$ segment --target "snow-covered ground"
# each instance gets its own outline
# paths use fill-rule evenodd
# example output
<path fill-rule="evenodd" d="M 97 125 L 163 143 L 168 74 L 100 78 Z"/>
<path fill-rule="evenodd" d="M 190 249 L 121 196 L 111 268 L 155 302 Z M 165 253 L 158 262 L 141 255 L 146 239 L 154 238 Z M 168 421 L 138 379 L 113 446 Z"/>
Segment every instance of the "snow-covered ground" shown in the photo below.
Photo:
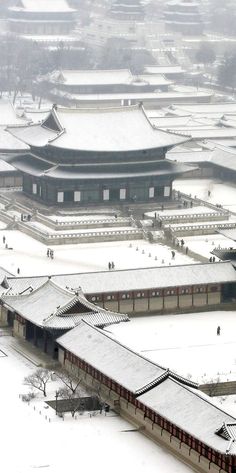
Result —
<path fill-rule="evenodd" d="M 56 222 L 63 222 L 70 223 L 71 221 L 76 222 L 86 221 L 91 222 L 89 221 L 106 220 L 110 220 L 112 223 L 114 220 L 114 216 L 103 214 L 96 214 L 78 215 L 72 214 L 74 215 L 50 215 L 47 217 Z"/>
<path fill-rule="evenodd" d="M 169 209 L 164 209 L 163 211 L 159 209 L 158 210 L 145 213 L 146 216 L 155 218 L 155 214 L 162 216 L 166 216 L 185 215 L 202 214 L 208 213 L 211 214 L 215 214 L 216 210 L 211 209 L 210 207 L 205 206 L 201 205 L 203 206 L 196 206 L 187 208 Z M 177 182 L 179 181 L 175 181 L 175 185 Z"/>
<path fill-rule="evenodd" d="M 188 236 L 190 237 L 185 236 L 184 239 L 186 246 L 191 250 L 196 253 L 208 258 L 212 256 L 211 252 L 216 248 L 231 248 L 229 247 L 235 248 L 235 242 L 219 234 L 209 234 L 211 235 L 192 236 Z M 218 258 L 215 259 L 218 260 Z"/>
<path fill-rule="evenodd" d="M 228 413 L 234 417 L 236 417 L 236 395 L 230 395 L 228 396 L 218 396 L 213 398 L 214 401 L 220 404 L 222 409 L 226 410 Z"/>
<path fill-rule="evenodd" d="M 128 346 L 139 352 L 146 357 L 165 367 L 169 368 L 186 377 L 190 377 L 195 381 L 203 383 L 219 377 L 222 380 L 232 379 L 236 380 L 236 354 L 235 350 L 236 342 L 236 311 L 218 311 L 216 312 L 208 312 L 158 316 L 151 316 L 131 318 L 131 321 L 127 324 L 114 325 L 108 329 L 116 339 Z M 221 326 L 221 335 L 217 336 L 216 332 L 217 326 Z"/>
<path fill-rule="evenodd" d="M 58 230 L 51 229 L 51 228 L 39 222 L 28 222 L 27 225 L 46 234 L 67 235 L 74 234 L 95 233 L 99 233 L 113 231 L 113 232 L 118 231 L 128 231 L 133 230 L 136 228 L 130 226 L 112 227 L 93 228 L 81 229 L 63 229 L 63 227 Z"/>
<path fill-rule="evenodd" d="M 16 230 L 5 230 L 0 232 L 0 265 L 7 269 L 11 273 L 16 274 L 18 268 L 20 268 L 20 275 L 23 276 L 51 274 L 101 271 L 108 270 L 108 261 L 114 261 L 116 269 L 141 268 L 148 267 L 163 266 L 194 263 L 193 259 L 176 251 L 175 261 L 172 260 L 171 249 L 165 245 L 157 244 L 151 244 L 145 240 L 125 241 L 84 244 L 63 245 L 53 246 L 54 254 L 54 259 L 47 258 L 47 247 L 40 242 Z M 5 244 L 3 244 L 3 236 L 5 236 L 8 247 L 13 249 L 5 249 Z"/>
<path fill-rule="evenodd" d="M 173 186 L 174 190 L 180 191 L 189 195 L 192 197 L 196 197 L 213 204 L 221 204 L 224 208 L 234 212 L 236 212 L 236 186 L 231 182 L 226 183 L 220 180 L 212 179 L 186 179 L 184 180 L 178 180 L 174 181 Z M 207 193 L 210 192 L 210 195 Z"/>
<path fill-rule="evenodd" d="M 11 337 L 0 336 L 0 347 L 7 356 L 0 357 L 1 388 L 0 392 L 1 414 L 1 454 L 0 458 L 1 472 L 8 473 L 33 473 L 39 469 L 48 473 L 59 473 L 83 471 L 94 471 L 108 473 L 112 470 L 115 473 L 122 471 L 134 471 L 138 473 L 150 473 L 158 471 L 168 473 L 190 473 L 192 470 L 178 460 L 166 450 L 152 442 L 136 431 L 128 431 L 134 428 L 111 411 L 108 415 L 100 414 L 91 417 L 86 414 L 79 416 L 74 421 L 70 414 L 66 415 L 64 421 L 55 415 L 54 411 L 46 406 L 42 395 L 38 394 L 36 402 L 29 405 L 21 401 L 19 397 L 20 393 L 28 392 L 28 388 L 22 385 L 24 377 L 32 373 L 36 369 L 33 365 L 10 347 L 12 341 Z M 49 384 L 48 399 L 55 400 L 56 382 Z"/>

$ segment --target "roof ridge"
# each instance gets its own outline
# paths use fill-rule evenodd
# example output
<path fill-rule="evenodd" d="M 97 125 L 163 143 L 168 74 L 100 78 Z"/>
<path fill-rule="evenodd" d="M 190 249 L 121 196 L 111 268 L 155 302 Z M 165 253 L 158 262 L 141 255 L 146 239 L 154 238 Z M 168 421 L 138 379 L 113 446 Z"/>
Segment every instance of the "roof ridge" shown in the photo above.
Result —
<path fill-rule="evenodd" d="M 182 383 L 176 379 L 174 377 L 170 376 L 170 379 L 175 383 L 179 385 L 189 392 L 208 403 L 210 405 L 214 407 L 223 413 L 235 420 L 236 423 L 236 417 L 234 417 L 229 413 L 223 410 L 223 409 L 212 402 L 210 400 L 210 396 L 206 395 L 205 396 L 207 397 L 204 397 L 204 393 L 199 389 L 196 389 L 196 391 L 202 392 L 203 396 L 197 392 L 191 390 L 196 388 L 191 388 L 191 386 L 186 385 Z"/>
<path fill-rule="evenodd" d="M 128 351 L 147 361 L 154 366 L 163 370 L 166 371 L 169 369 L 164 367 L 160 365 L 145 357 L 139 353 L 135 351 L 131 348 L 129 347 L 112 337 L 103 330 L 98 328 L 99 327 L 95 327 L 88 322 L 84 320 L 80 322 L 82 322 L 89 326 L 91 328 L 97 331 L 105 337 L 111 340 L 122 347 L 128 350 Z"/>

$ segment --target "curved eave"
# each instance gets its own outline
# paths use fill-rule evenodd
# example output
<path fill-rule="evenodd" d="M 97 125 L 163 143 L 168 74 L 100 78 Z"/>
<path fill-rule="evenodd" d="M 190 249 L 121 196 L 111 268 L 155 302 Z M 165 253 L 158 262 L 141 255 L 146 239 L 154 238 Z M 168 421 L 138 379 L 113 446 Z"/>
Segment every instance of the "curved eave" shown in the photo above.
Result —
<path fill-rule="evenodd" d="M 177 175 L 183 174 L 199 168 L 196 167 L 183 164 L 175 163 L 165 160 L 166 168 L 158 168 L 158 160 L 157 162 L 157 168 L 140 172 L 138 171 L 120 172 L 110 171 L 112 172 L 102 172 L 102 170 L 93 172 L 88 172 L 83 169 L 81 171 L 80 166 L 69 167 L 71 166 L 53 166 L 47 163 L 41 161 L 34 161 L 33 159 L 16 158 L 16 159 L 12 161 L 12 165 L 21 172 L 37 177 L 42 177 L 55 180 L 63 179 L 64 180 L 88 180 L 93 181 L 98 180 L 123 178 L 130 179 L 156 176 L 161 178 L 173 176 L 173 178 Z M 39 164 L 36 167 L 36 162 Z"/>
<path fill-rule="evenodd" d="M 90 153 L 90 154 L 94 153 L 103 155 L 107 153 L 115 153 L 117 154 L 143 152 L 153 151 L 163 149 L 167 149 L 167 150 L 171 149 L 176 146 L 183 144 L 191 140 L 191 136 L 180 137 L 180 136 L 176 134 L 176 140 L 171 143 L 166 142 L 159 145 L 149 147 L 145 146 L 141 148 L 133 148 L 135 147 L 129 148 L 127 147 L 123 149 L 92 149 L 92 147 L 84 148 L 77 148 L 69 147 L 71 148 L 66 148 L 62 146 L 58 146 L 58 143 L 56 142 L 57 138 L 55 138 L 55 145 L 52 141 L 48 145 L 49 149 L 50 148 L 67 151 L 83 153 Z M 168 134 L 175 135 L 172 133 L 166 132 Z M 161 130 L 164 134 L 165 131 Z"/>

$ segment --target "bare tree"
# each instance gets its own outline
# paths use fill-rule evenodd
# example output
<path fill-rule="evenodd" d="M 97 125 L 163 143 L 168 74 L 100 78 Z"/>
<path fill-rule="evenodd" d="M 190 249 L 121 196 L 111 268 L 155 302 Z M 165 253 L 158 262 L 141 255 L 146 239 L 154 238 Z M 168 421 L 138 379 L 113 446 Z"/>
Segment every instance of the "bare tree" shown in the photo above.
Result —
<path fill-rule="evenodd" d="M 39 390 L 39 391 L 43 392 L 43 393 L 46 398 L 46 388 L 47 384 L 51 379 L 51 373 L 48 369 L 39 368 L 32 374 L 24 378 L 24 384 Z"/>
<path fill-rule="evenodd" d="M 74 395 L 76 393 L 81 382 L 81 379 L 75 379 L 71 374 L 64 372 L 56 372 L 55 374 L 62 382 L 68 390 L 70 392 Z"/>
<path fill-rule="evenodd" d="M 82 400 L 80 394 L 78 390 L 78 385 L 74 392 L 68 387 L 64 387 L 57 391 L 58 397 L 65 400 L 66 402 L 66 410 L 70 411 L 73 419 L 77 411 L 79 411 L 82 407 Z"/>

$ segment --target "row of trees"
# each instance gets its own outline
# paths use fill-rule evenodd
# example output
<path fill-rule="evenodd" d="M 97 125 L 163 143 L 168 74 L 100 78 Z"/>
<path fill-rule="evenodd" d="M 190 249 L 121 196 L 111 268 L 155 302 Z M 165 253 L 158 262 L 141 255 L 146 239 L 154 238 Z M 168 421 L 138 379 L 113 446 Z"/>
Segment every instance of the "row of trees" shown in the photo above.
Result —
<path fill-rule="evenodd" d="M 32 91 L 32 85 L 38 75 L 45 74 L 58 69 L 88 68 L 93 67 L 94 58 L 92 52 L 87 48 L 73 48 L 60 42 L 56 48 L 46 49 L 38 43 L 18 38 L 8 35 L 1 38 L 0 73 L 0 92 L 6 91 L 9 92 L 17 92 Z"/>
<path fill-rule="evenodd" d="M 24 378 L 24 384 L 34 390 L 35 389 L 43 393 L 44 397 L 48 396 L 47 395 L 47 387 L 49 382 L 52 381 L 52 377 L 55 376 L 60 380 L 62 385 L 56 392 L 56 412 L 57 410 L 57 404 L 58 400 L 62 400 L 66 401 L 67 410 L 71 412 L 72 418 L 82 407 L 82 392 L 80 387 L 81 383 L 81 379 L 77 379 L 68 373 L 64 371 L 59 371 L 55 373 L 43 368 L 38 368 L 35 372 Z M 90 388 L 90 390 L 86 389 L 90 396 L 97 399 L 101 408 L 105 407 L 105 402 L 101 398 L 99 389 L 93 388 L 95 389 Z M 31 400 L 34 396 L 31 391 L 29 394 L 23 397 L 27 401 Z"/>
<path fill-rule="evenodd" d="M 214 49 L 208 43 L 203 43 L 197 51 L 195 57 L 196 62 L 209 66 L 209 71 L 213 77 L 214 74 L 217 83 L 224 88 L 229 88 L 234 92 L 236 85 L 236 53 L 233 51 L 226 51 L 220 63 L 216 69 L 212 70 L 212 66 L 216 59 L 216 54 Z"/>
<path fill-rule="evenodd" d="M 210 20 L 210 31 L 217 32 L 224 35 L 231 36 L 236 36 L 236 7 L 235 0 L 224 0 L 224 2 L 221 0 L 210 0 L 209 6 Z"/>

